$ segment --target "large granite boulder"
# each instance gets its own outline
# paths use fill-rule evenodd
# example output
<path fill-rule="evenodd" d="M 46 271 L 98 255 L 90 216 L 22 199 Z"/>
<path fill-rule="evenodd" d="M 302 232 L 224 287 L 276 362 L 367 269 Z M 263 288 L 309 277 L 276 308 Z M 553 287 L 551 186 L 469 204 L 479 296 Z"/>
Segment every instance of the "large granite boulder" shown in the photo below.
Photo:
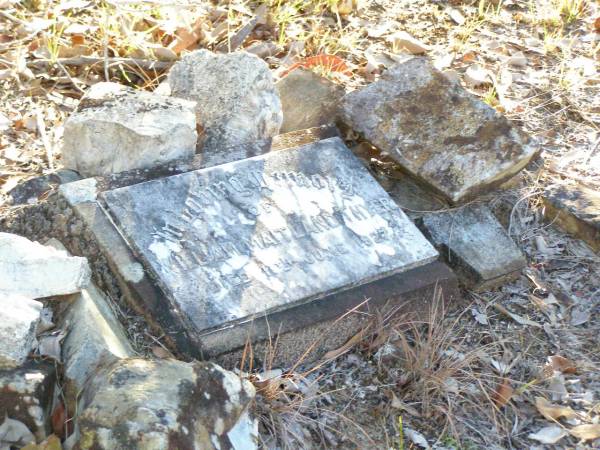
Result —
<path fill-rule="evenodd" d="M 77 109 L 66 122 L 64 126 L 64 144 L 62 154 L 63 165 L 78 172 L 83 176 L 107 175 L 132 169 L 156 167 L 175 160 L 191 159 L 195 152 L 197 136 L 193 102 L 172 98 L 134 89 L 114 83 L 103 83 L 93 85 L 82 99 Z"/>
<path fill-rule="evenodd" d="M 0 369 L 17 367 L 24 363 L 33 347 L 36 340 L 36 331 L 37 325 L 40 319 L 43 305 L 39 302 L 14 295 L 4 295 L 0 292 Z"/>
<path fill-rule="evenodd" d="M 235 426 L 254 396 L 254 388 L 250 383 L 212 363 L 189 363 L 173 360 L 160 360 L 126 359 L 111 365 L 97 374 L 87 386 L 82 398 L 78 423 L 80 438 L 77 449 L 200 449 L 204 450 L 217 449 L 223 450 L 233 448 L 228 434 L 233 428 L 238 440 L 240 429 Z"/>
<path fill-rule="evenodd" d="M 344 96 L 341 109 L 341 121 L 363 135 L 374 145 L 386 152 L 410 173 L 428 184 L 453 202 L 460 202 L 493 189 L 520 171 L 539 152 L 528 137 L 516 128 L 503 116 L 436 70 L 426 58 L 413 58 L 390 68 L 377 82 Z"/>
<path fill-rule="evenodd" d="M 186 55 L 172 67 L 167 78 L 173 96 L 197 101 L 196 112 L 198 124 L 205 131 L 203 147 L 205 152 L 217 148 L 230 146 L 272 137 L 278 133 L 282 122 L 281 103 L 274 85 L 272 76 L 266 63 L 254 55 L 244 52 L 238 52 L 227 54 L 216 54 L 206 50 L 197 50 Z"/>
<path fill-rule="evenodd" d="M 0 233 L 0 296 L 18 295 L 30 298 L 39 298 L 51 296 L 71 294 L 79 291 L 89 283 L 91 272 L 86 258 L 70 256 L 65 252 L 31 241 L 24 237 L 8 233 Z"/>

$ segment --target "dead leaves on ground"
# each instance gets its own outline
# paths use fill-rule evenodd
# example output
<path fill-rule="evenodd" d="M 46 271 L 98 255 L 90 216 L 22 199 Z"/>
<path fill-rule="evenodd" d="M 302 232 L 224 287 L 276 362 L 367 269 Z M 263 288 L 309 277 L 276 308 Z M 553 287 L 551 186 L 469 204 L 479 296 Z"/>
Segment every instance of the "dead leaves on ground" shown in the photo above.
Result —
<path fill-rule="evenodd" d="M 577 374 L 577 369 L 574 362 L 569 359 L 559 355 L 548 356 L 548 362 L 544 369 L 545 374 L 550 371 L 556 371 L 560 372 L 564 374 Z"/>
<path fill-rule="evenodd" d="M 600 424 L 583 424 L 585 425 L 580 425 L 573 428 L 568 431 L 577 438 L 583 441 L 590 441 L 595 440 L 600 438 Z"/>
<path fill-rule="evenodd" d="M 552 421 L 556 421 L 561 418 L 570 419 L 576 417 L 576 413 L 571 407 L 565 406 L 556 405 L 551 403 L 546 399 L 542 397 L 535 397 L 535 403 L 536 407 L 540 413 L 548 420 Z"/>
<path fill-rule="evenodd" d="M 338 56 L 326 54 L 321 54 L 314 56 L 305 58 L 298 62 L 293 64 L 280 75 L 283 77 L 293 70 L 300 67 L 308 69 L 314 69 L 316 68 L 328 73 L 340 73 L 347 76 L 351 76 L 352 72 L 346 62 Z"/>
<path fill-rule="evenodd" d="M 503 378 L 493 394 L 492 399 L 496 406 L 500 408 L 504 406 L 509 402 L 512 397 L 514 393 L 514 389 L 511 384 L 510 380 L 507 378 Z"/>

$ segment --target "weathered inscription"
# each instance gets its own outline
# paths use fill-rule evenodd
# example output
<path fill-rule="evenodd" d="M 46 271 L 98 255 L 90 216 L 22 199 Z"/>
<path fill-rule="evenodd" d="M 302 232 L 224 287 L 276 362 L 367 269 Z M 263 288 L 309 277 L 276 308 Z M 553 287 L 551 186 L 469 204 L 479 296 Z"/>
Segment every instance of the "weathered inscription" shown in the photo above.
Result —
<path fill-rule="evenodd" d="M 436 252 L 338 138 L 332 138 L 315 144 L 114 190 L 104 194 L 107 205 L 127 237 L 153 271 L 171 300 L 189 315 L 198 331 L 214 328 L 229 321 L 266 313 L 300 302 L 309 301 L 332 291 L 427 263 L 437 256 Z"/>

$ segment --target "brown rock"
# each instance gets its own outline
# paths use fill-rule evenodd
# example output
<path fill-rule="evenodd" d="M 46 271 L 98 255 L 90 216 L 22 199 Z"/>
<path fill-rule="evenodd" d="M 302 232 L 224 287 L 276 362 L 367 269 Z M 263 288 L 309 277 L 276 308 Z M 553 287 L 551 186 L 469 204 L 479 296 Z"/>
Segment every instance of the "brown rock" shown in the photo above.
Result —
<path fill-rule="evenodd" d="M 411 174 L 421 179 L 455 203 L 464 201 L 491 190 L 517 173 L 533 158 L 538 155 L 538 149 L 531 143 L 529 138 L 517 129 L 504 117 L 437 71 L 426 58 L 413 58 L 389 69 L 379 81 L 345 96 L 341 110 L 342 121 L 360 133 L 375 146 L 387 152 Z"/>
<path fill-rule="evenodd" d="M 276 83 L 276 88 L 279 94 L 282 105 L 283 115 L 283 122 L 280 132 L 283 133 L 335 123 L 339 103 L 344 93 L 344 88 L 309 70 L 298 68 Z"/>

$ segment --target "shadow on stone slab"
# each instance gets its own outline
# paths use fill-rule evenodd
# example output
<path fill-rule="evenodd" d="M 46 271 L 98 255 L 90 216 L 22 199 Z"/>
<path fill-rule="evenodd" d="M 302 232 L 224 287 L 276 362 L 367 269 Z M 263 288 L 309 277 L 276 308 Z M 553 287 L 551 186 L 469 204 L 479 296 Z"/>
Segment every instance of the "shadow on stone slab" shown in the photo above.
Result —
<path fill-rule="evenodd" d="M 282 133 L 335 123 L 340 101 L 345 92 L 343 87 L 307 69 L 297 68 L 277 82 L 275 86 L 281 99 L 283 114 L 283 122 L 280 132 Z"/>
<path fill-rule="evenodd" d="M 54 363 L 30 360 L 21 367 L 7 370 L 0 370 L 0 418 L 9 417 L 25 424 L 38 440 L 43 440 L 50 432 L 49 416 L 52 405 L 53 392 L 56 377 Z"/>

